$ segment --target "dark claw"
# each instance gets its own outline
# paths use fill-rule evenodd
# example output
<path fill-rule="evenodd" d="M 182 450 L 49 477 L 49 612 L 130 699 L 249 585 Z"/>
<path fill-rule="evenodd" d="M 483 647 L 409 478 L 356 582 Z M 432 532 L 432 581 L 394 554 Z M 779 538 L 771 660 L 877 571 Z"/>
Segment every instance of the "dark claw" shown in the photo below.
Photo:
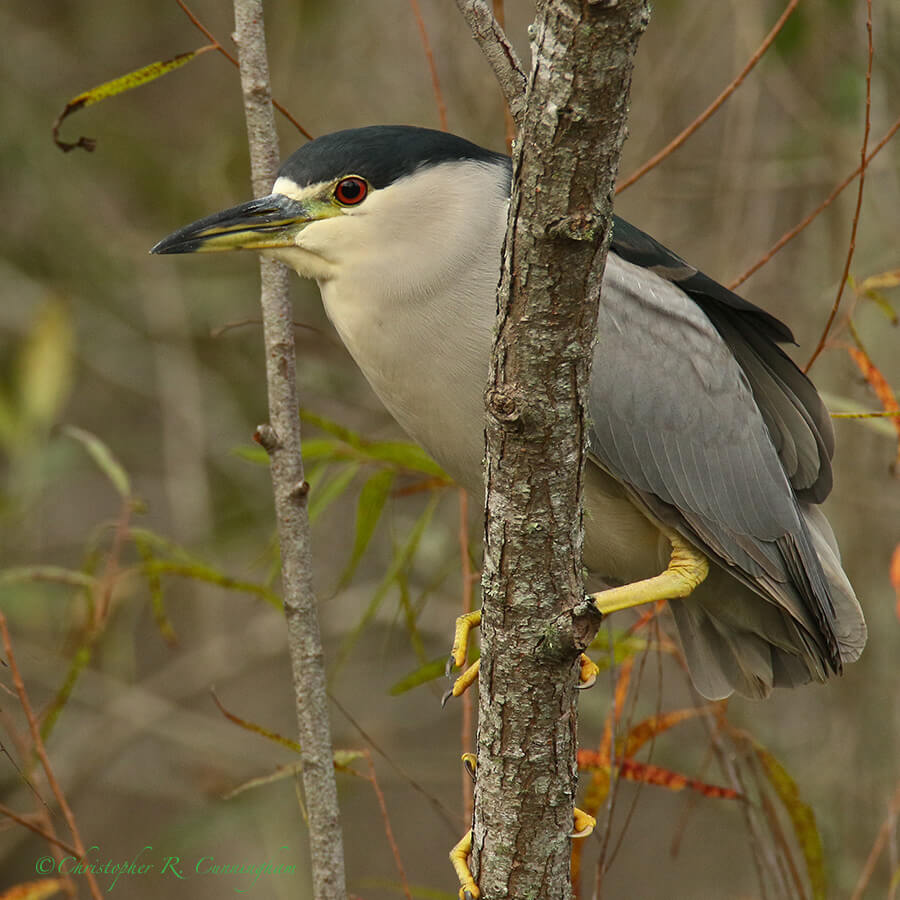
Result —
<path fill-rule="evenodd" d="M 449 699 L 453 696 L 453 692 L 452 688 L 442 696 L 441 700 L 441 704 L 442 708 L 444 708 Z"/>
<path fill-rule="evenodd" d="M 454 668 L 454 658 L 452 654 L 448 658 L 445 668 L 445 676 L 448 677 L 450 676 Z"/>
<path fill-rule="evenodd" d="M 587 594 L 582 602 L 573 607 L 572 612 L 575 617 L 582 617 L 592 615 L 603 621 L 604 615 L 596 606 Z"/>

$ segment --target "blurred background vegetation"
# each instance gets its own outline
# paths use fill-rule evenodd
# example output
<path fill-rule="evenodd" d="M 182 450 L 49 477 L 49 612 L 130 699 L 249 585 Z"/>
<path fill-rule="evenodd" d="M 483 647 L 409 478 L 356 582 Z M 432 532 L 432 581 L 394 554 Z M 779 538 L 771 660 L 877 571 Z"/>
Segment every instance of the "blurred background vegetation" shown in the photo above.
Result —
<path fill-rule="evenodd" d="M 159 238 L 190 220 L 249 198 L 248 160 L 237 71 L 215 52 L 148 86 L 83 111 L 63 124 L 63 137 L 95 136 L 97 152 L 62 154 L 51 142 L 50 125 L 70 98 L 95 84 L 206 43 L 173 1 L 53 0 L 1 6 L 4 221 L 0 265 L 0 599 L 35 708 L 47 710 L 72 672 L 78 675 L 49 736 L 48 749 L 87 844 L 99 846 L 98 859 L 129 860 L 146 844 L 148 858 L 212 856 L 222 864 L 292 863 L 298 873 L 250 879 L 130 877 L 115 889 L 128 897 L 214 898 L 241 886 L 265 898 L 308 897 L 304 824 L 293 788 L 285 781 L 222 799 L 235 786 L 294 761 L 290 752 L 226 721 L 210 697 L 211 686 L 228 710 L 290 737 L 295 716 L 282 618 L 267 600 L 278 587 L 269 473 L 245 451 L 266 407 L 255 259 L 249 255 L 157 259 L 146 252 Z M 392 696 L 393 684 L 446 652 L 461 593 L 457 491 L 421 482 L 428 474 L 389 467 L 348 452 L 354 462 L 327 460 L 326 432 L 308 421 L 304 435 L 321 443 L 312 460 L 316 580 L 334 696 L 368 737 L 334 706 L 336 747 L 371 746 L 408 878 L 423 898 L 456 896 L 446 853 L 462 832 L 459 704 L 440 710 L 441 680 Z M 800 5 L 769 54 L 720 112 L 677 153 L 618 198 L 616 210 L 714 276 L 728 283 L 819 202 L 858 164 L 865 103 L 865 4 L 859 0 L 811 0 Z M 837 420 L 836 488 L 826 507 L 871 628 L 868 649 L 842 680 L 775 696 L 765 704 L 733 699 L 728 716 L 780 758 L 818 818 L 832 897 L 850 896 L 885 815 L 900 772 L 900 633 L 888 563 L 900 537 L 900 490 L 891 469 L 897 435 L 886 421 Z M 273 2 L 266 9 L 274 93 L 313 134 L 373 123 L 440 125 L 425 56 L 408 0 Z M 638 56 L 622 175 L 628 174 L 693 119 L 740 69 L 784 7 L 777 2 L 658 0 Z M 738 803 L 622 784 L 613 821 L 613 844 L 628 829 L 604 883 L 608 897 L 729 898 L 761 896 Z M 747 297 L 791 324 L 799 343 L 794 358 L 808 360 L 838 288 L 855 204 L 855 185 L 741 289 Z M 314 285 L 294 280 L 300 388 L 305 407 L 371 441 L 403 439 L 330 330 Z M 505 146 L 502 107 L 494 80 L 453 3 L 420 0 L 453 131 L 498 150 Z M 369 900 L 401 895 L 376 796 L 365 780 L 339 774 L 350 891 Z M 900 267 L 900 143 L 893 141 L 870 166 L 851 273 L 857 280 Z M 875 3 L 871 147 L 900 113 L 900 6 Z M 812 371 L 833 409 L 880 408 L 847 352 L 845 328 Z M 2 802 L 23 812 L 35 809 L 35 798 L 12 764 L 31 772 L 18 702 L 4 692 Z M 688 724 L 658 740 L 652 761 L 717 783 L 703 726 Z M 863 300 L 853 312 L 859 335 L 890 384 L 900 386 L 898 334 L 882 306 Z M 47 846 L 20 826 L 0 825 L 0 889 L 31 879 Z M 370 544 L 349 584 L 341 579 L 353 554 L 358 496 L 368 483 L 367 508 L 390 492 Z M 638 700 L 636 716 L 691 704 L 679 667 L 664 662 L 661 702 L 652 682 Z M 597 746 L 611 697 L 605 675 L 580 701 L 580 744 Z M 224 44 L 233 28 L 229 4 L 195 0 L 194 11 Z M 506 0 L 507 29 L 525 60 L 531 3 Z M 82 571 L 96 578 L 94 590 L 36 579 L 36 566 Z M 898 854 L 896 833 L 864 896 L 885 897 Z M 85 434 L 97 437 L 121 463 L 118 488 Z M 304 140 L 281 118 L 283 156 Z M 588 872 L 600 842 L 584 848 Z"/>

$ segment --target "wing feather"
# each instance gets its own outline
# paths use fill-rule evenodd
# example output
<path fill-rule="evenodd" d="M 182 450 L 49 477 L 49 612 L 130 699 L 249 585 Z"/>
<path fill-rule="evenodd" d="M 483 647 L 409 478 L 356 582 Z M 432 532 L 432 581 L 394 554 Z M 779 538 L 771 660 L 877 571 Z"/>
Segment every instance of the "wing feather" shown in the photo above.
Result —
<path fill-rule="evenodd" d="M 824 442 L 812 436 L 813 415 L 802 413 L 803 402 L 782 398 L 777 372 L 760 364 L 755 388 L 726 339 L 702 309 L 679 286 L 656 273 L 610 254 L 605 277 L 590 397 L 591 430 L 589 442 L 592 455 L 603 468 L 628 487 L 635 501 L 653 516 L 683 534 L 748 587 L 787 613 L 827 667 L 839 671 L 841 661 L 834 633 L 834 608 L 827 583 L 801 514 L 789 475 L 800 473 L 809 483 L 814 455 L 818 464 Z M 744 648 L 755 668 L 759 648 Z M 760 359 L 759 353 L 747 342 L 745 356 Z M 760 407 L 760 397 L 771 397 L 766 415 Z"/>

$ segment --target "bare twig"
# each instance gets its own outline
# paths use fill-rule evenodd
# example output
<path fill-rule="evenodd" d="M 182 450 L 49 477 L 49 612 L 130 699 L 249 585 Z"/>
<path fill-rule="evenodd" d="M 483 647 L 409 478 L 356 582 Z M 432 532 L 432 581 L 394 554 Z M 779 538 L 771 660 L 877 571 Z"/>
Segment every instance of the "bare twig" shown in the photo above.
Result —
<path fill-rule="evenodd" d="M 509 104 L 504 100 L 504 104 L 505 142 L 507 153 L 511 155 L 513 143 L 516 132 L 516 124 L 510 111 Z M 492 0 L 493 13 L 500 28 L 505 31 L 505 17 L 504 0 Z"/>
<path fill-rule="evenodd" d="M 455 834 L 458 828 L 458 823 L 448 808 L 434 795 L 428 791 L 418 782 L 414 779 L 367 733 L 353 716 L 340 702 L 334 695 L 330 695 L 330 699 L 352 727 L 369 746 L 414 790 L 427 801 L 437 815 L 447 826 L 449 833 Z"/>
<path fill-rule="evenodd" d="M 5 615 L 0 611 L 0 632 L 14 686 L 22 709 L 28 723 L 34 750 L 41 762 L 48 784 L 60 807 L 74 843 L 75 855 L 80 859 L 84 857 L 86 852 L 72 811 L 56 778 L 40 733 L 40 728 L 29 699 L 20 673 L 15 658 Z M 87 866 L 84 872 L 92 898 L 101 900 L 101 892 L 91 869 Z"/>
<path fill-rule="evenodd" d="M 299 406 L 296 390 L 296 364 L 287 271 L 279 262 L 261 259 L 261 301 L 265 342 L 270 425 L 258 428 L 263 446 L 269 452 L 282 561 L 284 599 L 303 767 L 303 785 L 308 809 L 313 890 L 315 900 L 346 900 L 344 858 L 331 743 L 323 652 L 312 584 L 312 567 L 307 499 L 308 493 L 301 454 Z M 261 0 L 235 0 L 235 38 L 238 48 L 250 149 L 253 188 L 257 197 L 268 192 L 275 177 L 279 158 L 269 82 Z"/>
<path fill-rule="evenodd" d="M 469 25 L 474 38 L 481 48 L 488 62 L 494 71 L 514 121 L 519 124 L 525 108 L 526 77 L 516 53 L 497 20 L 484 0 L 456 0 L 457 6 Z"/>
<path fill-rule="evenodd" d="M 434 57 L 421 11 L 418 0 L 409 0 L 418 27 L 430 73 L 441 129 L 446 131 L 448 127 L 446 104 L 443 97 Z"/>
<path fill-rule="evenodd" d="M 412 896 L 393 831 L 390 821 L 384 796 L 377 779 L 373 760 L 370 751 L 362 750 L 363 754 L 367 761 L 370 773 L 367 779 L 371 784 L 380 808 L 386 836 L 392 852 L 404 895 L 408 900 L 412 900 Z"/>
<path fill-rule="evenodd" d="M 0 814 L 6 817 L 36 834 L 44 840 L 58 847 L 74 857 L 81 858 L 77 849 L 54 835 L 45 830 L 26 817 L 21 816 L 11 809 L 0 803 Z"/>
<path fill-rule="evenodd" d="M 235 66 L 239 68 L 239 62 L 233 55 L 229 53 L 188 7 L 182 0 L 175 0 L 195 27 L 203 33 L 212 44 L 214 49 L 221 53 L 225 58 Z M 305 137 L 309 140 L 313 139 L 312 135 L 299 123 L 287 109 L 272 97 L 272 105 Z"/>
<path fill-rule="evenodd" d="M 818 343 L 804 370 L 808 371 L 824 349 L 830 330 L 836 316 L 843 295 L 855 249 L 858 226 L 861 210 L 865 182 L 867 151 L 871 120 L 871 80 L 874 50 L 873 45 L 872 10 L 872 0 L 867 0 L 867 55 L 865 117 L 863 138 L 860 151 L 861 163 L 856 206 L 852 223 L 848 249 L 836 296 Z"/>
<path fill-rule="evenodd" d="M 676 150 L 713 115 L 741 84 L 756 65 L 771 45 L 800 0 L 790 0 L 780 17 L 741 71 L 735 78 L 719 95 L 710 106 L 669 143 L 616 187 L 617 194 L 629 187 L 655 167 Z"/>
<path fill-rule="evenodd" d="M 832 191 L 825 200 L 800 222 L 784 234 L 752 265 L 727 286 L 733 291 L 775 256 L 782 248 L 799 234 L 821 214 L 865 168 L 869 166 L 874 158 L 900 129 L 900 117 L 891 126 L 862 164 L 857 167 L 838 185 Z"/>
<path fill-rule="evenodd" d="M 866 889 L 874 871 L 875 866 L 895 827 L 900 813 L 900 785 L 899 783 L 889 806 L 888 813 L 877 835 L 850 900 L 862 900 L 865 894 Z"/>

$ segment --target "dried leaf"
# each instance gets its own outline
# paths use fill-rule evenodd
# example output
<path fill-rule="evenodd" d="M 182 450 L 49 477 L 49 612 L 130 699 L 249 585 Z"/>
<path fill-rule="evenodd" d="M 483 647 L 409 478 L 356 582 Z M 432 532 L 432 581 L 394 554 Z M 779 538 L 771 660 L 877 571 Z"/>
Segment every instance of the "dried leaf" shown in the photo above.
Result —
<path fill-rule="evenodd" d="M 631 781 L 640 782 L 665 788 L 671 791 L 680 791 L 686 787 L 707 797 L 731 799 L 737 798 L 741 795 L 736 791 L 730 788 L 710 784 L 655 765 L 643 763 L 627 758 L 620 761 L 619 776 Z"/>
<path fill-rule="evenodd" d="M 813 812 L 810 806 L 801 800 L 796 783 L 790 775 L 772 754 L 760 745 L 754 744 L 754 750 L 762 766 L 765 775 L 777 794 L 791 821 L 796 838 L 804 857 L 814 900 L 826 900 L 826 881 L 823 848 Z"/>
<path fill-rule="evenodd" d="M 0 896 L 0 900 L 44 900 L 63 890 L 65 884 L 62 879 L 43 879 L 20 884 L 6 890 Z"/>
<path fill-rule="evenodd" d="M 855 287 L 859 293 L 865 293 L 871 290 L 886 289 L 900 287 L 900 269 L 895 269 L 867 277 Z"/>
<path fill-rule="evenodd" d="M 621 777 L 634 782 L 640 782 L 665 788 L 671 791 L 678 791 L 689 788 L 708 797 L 733 799 L 741 795 L 733 789 L 707 783 L 659 766 L 641 762 L 628 757 L 616 761 L 617 774 Z M 579 750 L 577 757 L 579 771 L 590 771 L 595 775 L 599 773 L 603 776 L 599 781 L 592 781 L 587 793 L 586 801 L 590 798 L 590 805 L 602 803 L 608 791 L 611 768 L 609 757 L 602 751 Z"/>
<path fill-rule="evenodd" d="M 96 147 L 96 140 L 82 136 L 75 142 L 71 143 L 63 141 L 59 138 L 59 130 L 62 123 L 69 115 L 78 110 L 94 104 L 108 98 L 148 83 L 182 66 L 208 50 L 215 49 L 215 45 L 209 45 L 187 53 L 180 54 L 167 61 L 155 62 L 97 86 L 71 99 L 67 104 L 54 123 L 52 130 L 54 142 L 64 153 L 80 147 L 90 152 Z"/>
<path fill-rule="evenodd" d="M 298 754 L 302 751 L 298 743 L 258 724 L 242 718 L 226 709 L 215 693 L 211 691 L 212 698 L 222 714 L 230 721 L 246 730 L 256 733 L 275 743 L 279 744 Z"/>
<path fill-rule="evenodd" d="M 891 420 L 898 434 L 898 449 L 895 463 L 900 464 L 900 416 L 895 415 L 900 412 L 900 406 L 892 389 L 880 371 L 865 351 L 858 347 L 849 346 L 847 350 L 857 365 L 866 380 L 877 396 L 885 412 L 892 414 Z"/>
<path fill-rule="evenodd" d="M 686 720 L 691 719 L 704 715 L 711 710 L 712 706 L 704 707 L 690 707 L 647 718 L 630 729 L 624 743 L 623 754 L 626 758 L 633 757 L 642 746 L 653 738 Z"/>

